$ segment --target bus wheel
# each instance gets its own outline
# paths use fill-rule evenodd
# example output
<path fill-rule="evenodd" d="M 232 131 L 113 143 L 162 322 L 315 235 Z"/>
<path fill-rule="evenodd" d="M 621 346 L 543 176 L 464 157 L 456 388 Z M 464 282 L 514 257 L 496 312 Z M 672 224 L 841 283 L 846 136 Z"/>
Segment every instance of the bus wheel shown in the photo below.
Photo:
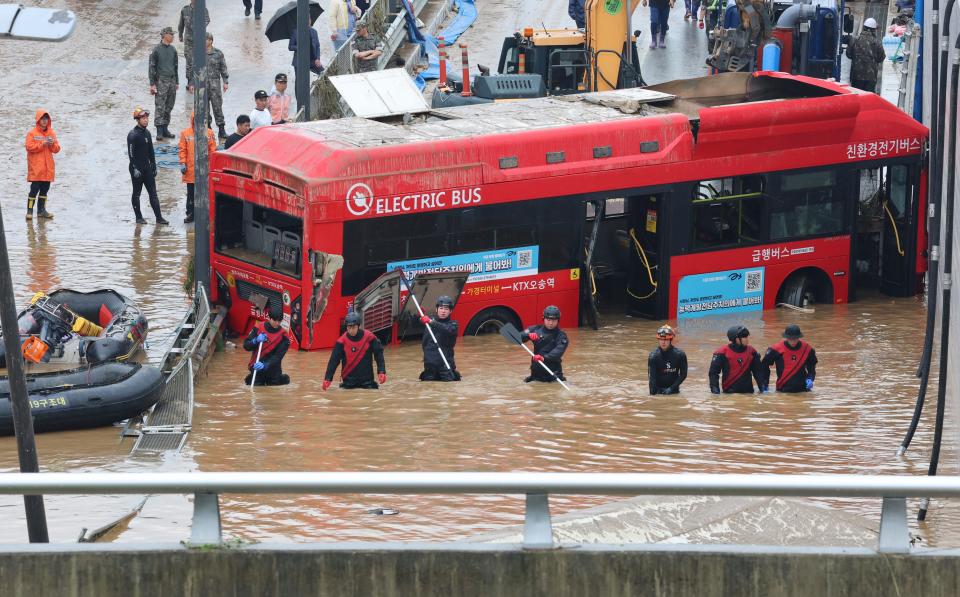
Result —
<path fill-rule="evenodd" d="M 805 307 L 811 304 L 818 303 L 828 304 L 833 302 L 833 290 L 830 281 L 822 271 L 812 268 L 807 268 L 791 275 L 783 284 L 778 294 L 777 304 L 784 304 L 796 307 Z"/>
<path fill-rule="evenodd" d="M 805 274 L 791 276 L 785 283 L 781 289 L 777 302 L 797 307 L 804 307 L 813 302 L 814 302 L 814 293 Z"/>
<path fill-rule="evenodd" d="M 477 314 L 470 322 L 465 330 L 465 335 L 478 335 L 488 333 L 498 333 L 502 326 L 509 323 L 519 327 L 520 323 L 518 319 L 513 312 L 508 309 L 501 307 L 492 307 L 484 310 Z"/>

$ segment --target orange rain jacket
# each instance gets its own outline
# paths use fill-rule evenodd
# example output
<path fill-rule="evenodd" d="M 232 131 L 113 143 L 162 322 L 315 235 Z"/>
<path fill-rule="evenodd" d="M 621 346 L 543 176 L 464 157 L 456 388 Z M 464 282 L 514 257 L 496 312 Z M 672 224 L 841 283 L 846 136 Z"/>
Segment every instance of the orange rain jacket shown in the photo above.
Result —
<path fill-rule="evenodd" d="M 37 109 L 35 117 L 36 126 L 28 132 L 25 142 L 25 146 L 27 153 L 27 163 L 28 167 L 27 180 L 31 182 L 41 181 L 52 182 L 55 178 L 55 167 L 53 154 L 58 153 L 61 149 L 55 133 L 52 127 L 52 116 L 45 132 L 40 129 L 39 122 L 44 115 L 50 117 L 49 111 L 42 109 Z M 46 144 L 46 137 L 53 137 L 52 147 Z"/>
<path fill-rule="evenodd" d="M 195 183 L 195 157 L 194 130 L 192 125 L 180 132 L 179 147 L 179 162 L 187 167 L 186 172 L 182 174 L 182 182 L 187 183 Z M 217 145 L 212 130 L 207 129 L 208 147 L 208 156 L 216 151 Z M 193 122 L 193 116 L 191 116 L 191 122 Z"/>

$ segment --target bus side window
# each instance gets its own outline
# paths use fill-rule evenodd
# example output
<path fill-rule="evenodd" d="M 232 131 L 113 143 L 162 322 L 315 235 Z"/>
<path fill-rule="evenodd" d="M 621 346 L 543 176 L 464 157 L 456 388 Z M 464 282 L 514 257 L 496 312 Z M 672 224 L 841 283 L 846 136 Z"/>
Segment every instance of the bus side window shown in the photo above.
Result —
<path fill-rule="evenodd" d="M 711 248 L 752 244 L 763 242 L 763 216 L 765 180 L 763 176 L 756 175 L 716 180 L 702 181 L 693 188 L 692 231 L 694 248 Z"/>
<path fill-rule="evenodd" d="M 781 240 L 842 233 L 845 227 L 845 208 L 844 193 L 838 190 L 838 178 L 836 170 L 820 170 L 818 171 L 782 174 L 779 192 L 771 200 L 771 219 L 770 234 L 771 240 Z"/>

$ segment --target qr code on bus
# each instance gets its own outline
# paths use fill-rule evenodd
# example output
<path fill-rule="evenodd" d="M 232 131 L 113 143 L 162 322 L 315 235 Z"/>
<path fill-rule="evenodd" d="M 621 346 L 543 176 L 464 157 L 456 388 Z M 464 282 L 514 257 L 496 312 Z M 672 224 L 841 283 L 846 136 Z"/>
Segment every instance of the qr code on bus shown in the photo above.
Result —
<path fill-rule="evenodd" d="M 533 264 L 533 250 L 522 250 L 517 252 L 517 265 L 518 269 L 530 268 Z"/>
<path fill-rule="evenodd" d="M 762 291 L 762 270 L 753 270 L 745 273 L 745 292 L 755 292 Z"/>

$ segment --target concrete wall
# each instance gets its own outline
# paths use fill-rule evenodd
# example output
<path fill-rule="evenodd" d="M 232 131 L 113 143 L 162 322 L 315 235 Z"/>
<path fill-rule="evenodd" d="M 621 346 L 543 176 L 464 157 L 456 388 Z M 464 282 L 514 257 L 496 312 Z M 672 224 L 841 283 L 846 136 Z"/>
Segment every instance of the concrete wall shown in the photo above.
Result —
<path fill-rule="evenodd" d="M 186 596 L 414 596 L 590 596 L 637 595 L 723 597 L 744 595 L 761 597 L 806 596 L 820 597 L 905 595 L 955 597 L 960 591 L 960 556 L 881 556 L 862 550 L 824 554 L 793 552 L 771 553 L 647 550 L 581 548 L 553 551 L 526 552 L 509 548 L 418 549 L 414 550 L 368 549 L 315 550 L 301 546 L 208 550 L 165 549 L 123 550 L 118 546 L 88 546 L 92 549 L 40 549 L 30 552 L 0 552 L 0 593 L 11 596 L 105 597 Z"/>

